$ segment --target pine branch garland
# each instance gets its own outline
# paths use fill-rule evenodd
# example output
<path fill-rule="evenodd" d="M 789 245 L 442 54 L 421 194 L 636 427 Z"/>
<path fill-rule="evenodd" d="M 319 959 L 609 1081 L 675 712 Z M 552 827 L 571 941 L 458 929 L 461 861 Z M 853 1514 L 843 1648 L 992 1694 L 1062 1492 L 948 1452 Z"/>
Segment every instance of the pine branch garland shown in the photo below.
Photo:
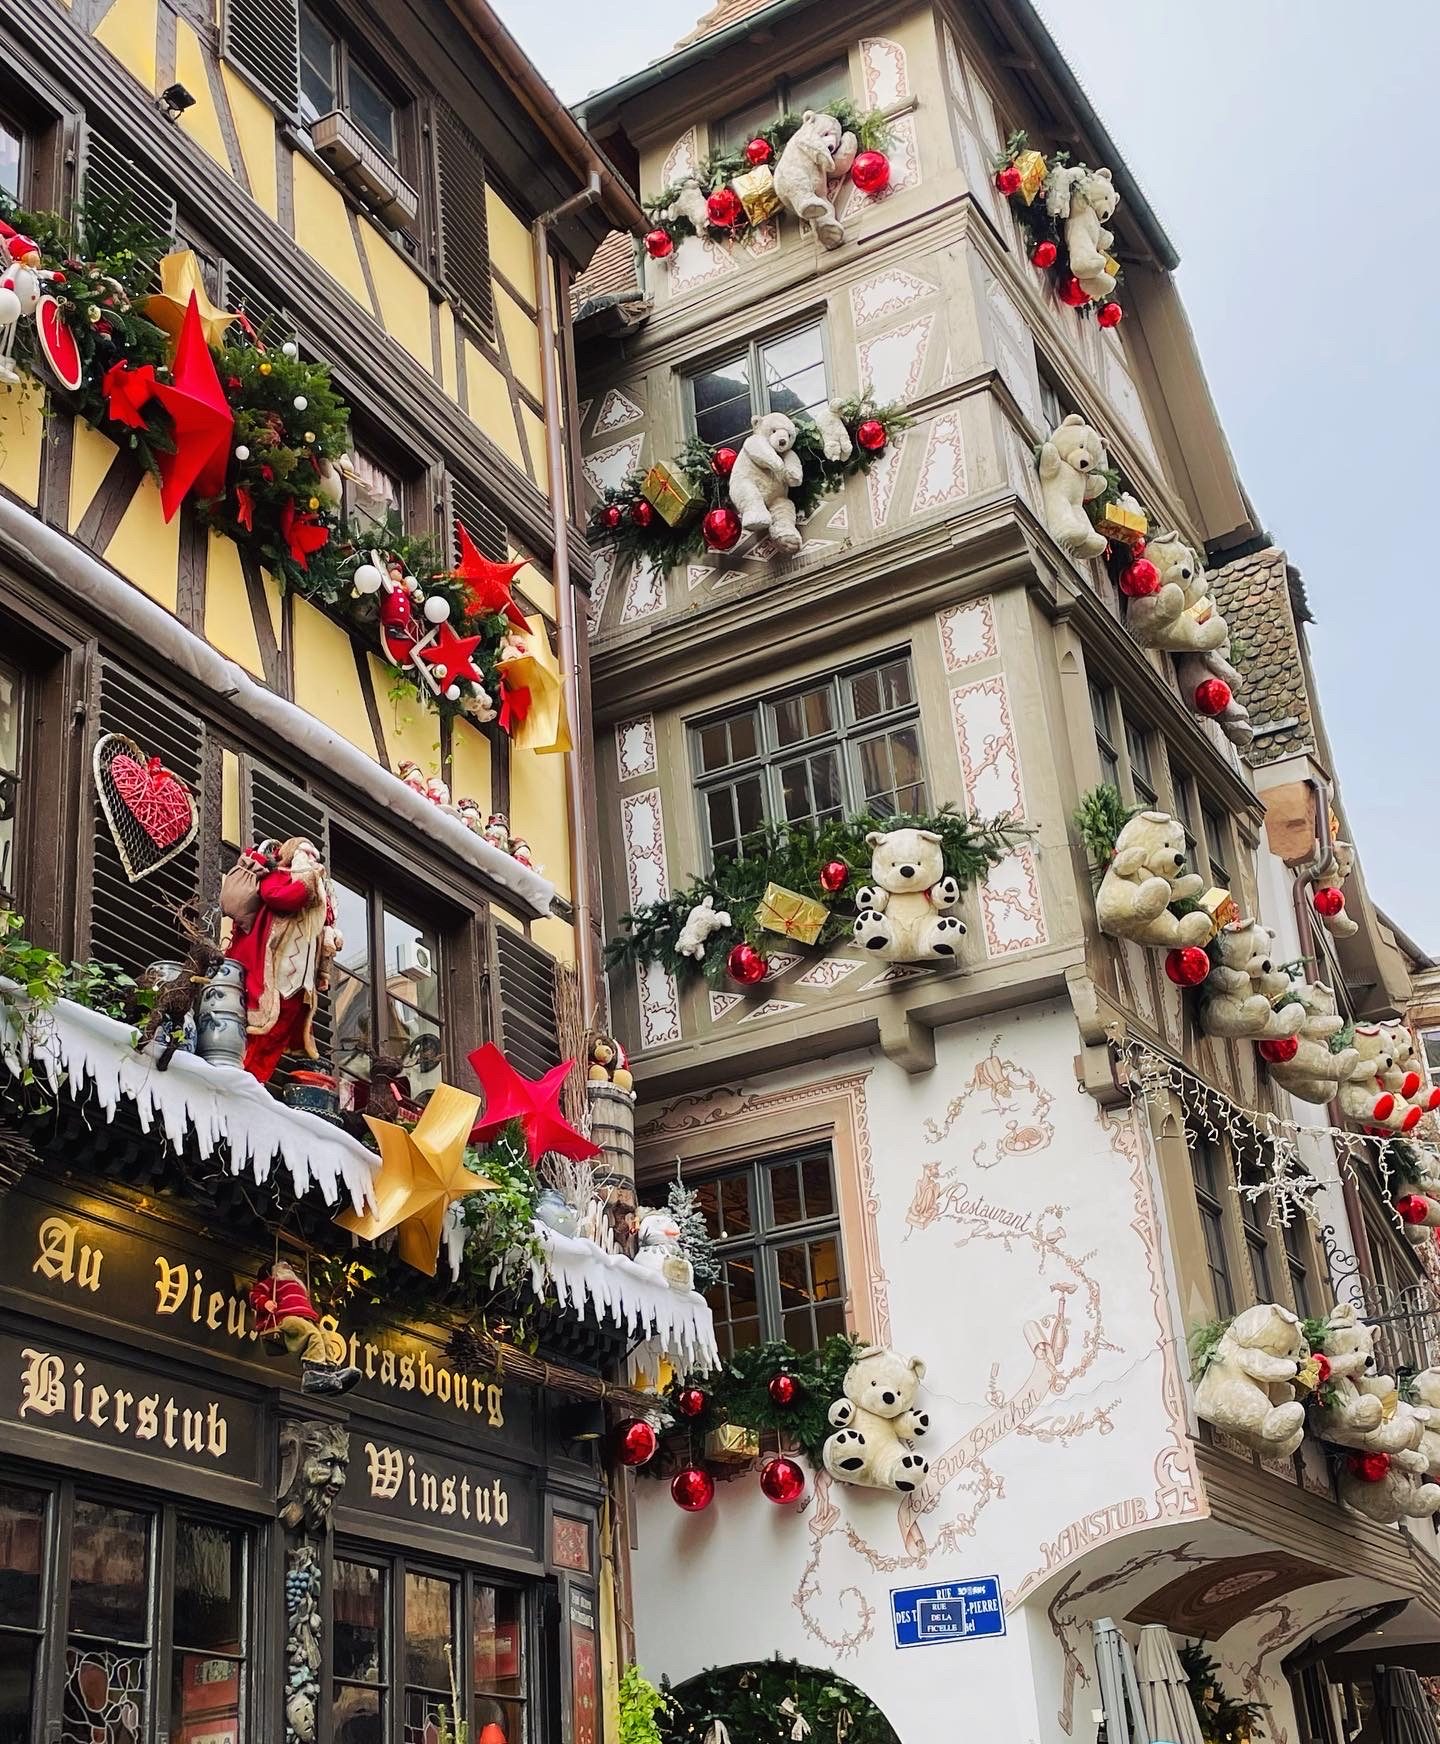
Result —
<path fill-rule="evenodd" d="M 733 1744 L 778 1744 L 801 1737 L 813 1744 L 899 1744 L 897 1735 L 878 1707 L 862 1691 L 833 1672 L 779 1657 L 770 1660 L 712 1668 L 674 1687 L 661 1683 L 670 1706 L 660 1719 L 661 1744 L 699 1744 L 727 1735 Z"/>

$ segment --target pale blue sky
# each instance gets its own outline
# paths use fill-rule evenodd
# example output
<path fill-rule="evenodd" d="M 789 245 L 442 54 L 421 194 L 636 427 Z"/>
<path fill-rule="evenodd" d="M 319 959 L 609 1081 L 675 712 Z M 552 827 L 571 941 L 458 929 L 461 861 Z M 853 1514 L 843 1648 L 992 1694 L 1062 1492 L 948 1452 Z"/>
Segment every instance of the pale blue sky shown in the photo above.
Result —
<path fill-rule="evenodd" d="M 1428 557 L 1407 544 L 1421 507 L 1440 498 L 1440 478 L 1421 443 L 1421 409 L 1440 406 L 1440 259 L 1432 162 L 1440 53 L 1440 9 L 1427 0 L 1398 0 L 1382 8 L 1328 0 L 1111 0 L 1102 8 L 1049 0 L 1050 25 L 1183 257 L 1178 277 L 1229 441 L 1260 517 L 1302 572 L 1317 621 L 1310 633 L 1342 790 L 1373 897 L 1421 944 L 1440 954 L 1440 822 L 1427 797 L 1440 724 L 1440 684 Z M 498 10 L 567 102 L 614 81 L 664 52 L 692 22 L 687 10 L 566 0 L 497 0 Z"/>

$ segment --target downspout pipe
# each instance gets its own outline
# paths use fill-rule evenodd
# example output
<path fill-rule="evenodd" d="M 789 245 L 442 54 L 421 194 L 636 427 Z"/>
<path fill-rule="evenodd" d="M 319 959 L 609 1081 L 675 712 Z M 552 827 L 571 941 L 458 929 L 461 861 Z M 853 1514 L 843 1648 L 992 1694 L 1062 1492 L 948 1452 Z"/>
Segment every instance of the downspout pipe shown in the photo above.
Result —
<path fill-rule="evenodd" d="M 567 716 L 577 737 L 582 730 L 580 673 L 574 592 L 570 576 L 568 498 L 557 347 L 557 321 L 549 242 L 553 227 L 575 213 L 600 202 L 604 185 L 599 167 L 592 165 L 586 187 L 535 220 L 532 229 L 543 392 L 545 447 L 552 518 L 553 580 L 557 603 L 558 654 Z M 586 1032 L 595 1027 L 599 1002 L 599 983 L 590 889 L 591 842 L 589 797 L 579 748 L 566 753 L 571 892 L 582 1023 Z"/>

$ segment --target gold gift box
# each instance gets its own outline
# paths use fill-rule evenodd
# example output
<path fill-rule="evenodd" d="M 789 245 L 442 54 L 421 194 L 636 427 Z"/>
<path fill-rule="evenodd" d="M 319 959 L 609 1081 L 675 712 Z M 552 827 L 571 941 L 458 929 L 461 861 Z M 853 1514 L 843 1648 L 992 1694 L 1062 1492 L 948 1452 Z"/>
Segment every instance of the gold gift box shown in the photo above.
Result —
<path fill-rule="evenodd" d="M 1198 905 L 1210 918 L 1213 938 L 1227 925 L 1238 923 L 1241 917 L 1238 906 L 1229 890 L 1213 887 L 1198 898 Z"/>
<path fill-rule="evenodd" d="M 1104 259 L 1104 270 L 1113 278 L 1118 278 L 1121 271 L 1121 264 L 1113 257 L 1106 255 Z"/>
<path fill-rule="evenodd" d="M 768 165 L 761 165 L 733 178 L 730 185 L 740 199 L 749 222 L 754 226 L 764 222 L 780 210 L 780 200 L 775 191 L 773 173 Z"/>
<path fill-rule="evenodd" d="M 705 1441 L 705 1457 L 710 1461 L 722 1464 L 745 1464 L 757 1457 L 759 1452 L 759 1437 L 756 1431 L 742 1426 L 726 1423 L 708 1432 Z"/>
<path fill-rule="evenodd" d="M 1044 184 L 1047 173 L 1047 165 L 1044 156 L 1037 151 L 1027 150 L 1017 154 L 1012 166 L 1019 172 L 1021 179 L 1019 192 L 1026 204 L 1032 203 Z"/>
<path fill-rule="evenodd" d="M 808 945 L 815 943 L 828 917 L 828 911 L 822 903 L 774 883 L 769 883 L 756 910 L 756 918 L 761 927 Z"/>
<path fill-rule="evenodd" d="M 647 472 L 642 487 L 642 494 L 670 528 L 678 527 L 700 504 L 699 496 L 682 475 L 663 462 L 656 462 Z"/>
<path fill-rule="evenodd" d="M 1095 521 L 1097 531 L 1111 540 L 1132 547 L 1145 539 L 1148 531 L 1148 519 L 1143 511 L 1131 509 L 1115 501 L 1105 503 Z"/>
<path fill-rule="evenodd" d="M 1202 626 L 1208 622 L 1215 612 L 1215 604 L 1213 598 L 1207 596 L 1195 604 L 1185 609 L 1183 615 L 1189 618 L 1198 626 Z"/>

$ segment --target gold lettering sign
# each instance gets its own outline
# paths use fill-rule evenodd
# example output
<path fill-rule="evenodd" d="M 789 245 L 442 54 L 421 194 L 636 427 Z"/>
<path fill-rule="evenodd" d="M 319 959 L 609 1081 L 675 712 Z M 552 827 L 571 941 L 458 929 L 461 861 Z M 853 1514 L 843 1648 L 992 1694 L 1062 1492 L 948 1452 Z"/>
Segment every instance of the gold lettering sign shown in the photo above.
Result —
<path fill-rule="evenodd" d="M 399 1448 L 367 1441 L 364 1445 L 370 1499 L 381 1502 L 402 1502 L 415 1512 L 482 1526 L 507 1527 L 510 1519 L 510 1497 L 502 1478 L 482 1480 L 465 1473 L 429 1469 L 417 1463 L 415 1455 Z"/>
<path fill-rule="evenodd" d="M 60 1419 L 57 1428 L 68 1424 L 109 1431 L 116 1436 L 142 1444 L 152 1442 L 168 1450 L 223 1460 L 229 1447 L 229 1428 L 218 1401 L 210 1400 L 200 1407 L 181 1406 L 173 1395 L 108 1386 L 90 1376 L 85 1362 L 27 1346 L 21 1352 L 20 1397 L 17 1414 L 20 1419 Z"/>

